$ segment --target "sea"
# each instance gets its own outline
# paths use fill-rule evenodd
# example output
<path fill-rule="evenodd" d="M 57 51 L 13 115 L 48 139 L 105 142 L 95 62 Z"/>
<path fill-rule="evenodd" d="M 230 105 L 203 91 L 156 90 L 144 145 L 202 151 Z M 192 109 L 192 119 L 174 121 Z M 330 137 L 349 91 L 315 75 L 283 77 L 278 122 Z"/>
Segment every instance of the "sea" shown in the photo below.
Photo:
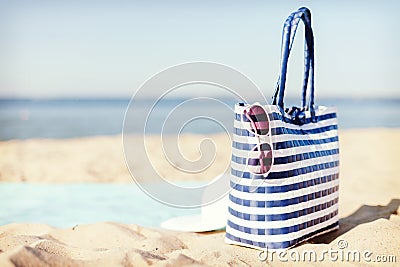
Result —
<path fill-rule="evenodd" d="M 167 206 L 152 199 L 143 192 L 132 182 L 131 186 L 120 184 L 105 183 L 101 184 L 89 183 L 60 184 L 10 183 L 0 183 L 0 225 L 18 222 L 43 223 L 59 227 L 71 227 L 81 224 L 110 221 L 156 227 L 163 221 L 173 217 L 201 213 L 200 209 L 181 209 Z M 103 135 L 117 135 L 123 132 L 124 118 L 130 99 L 73 99 L 0 99 L 0 141 L 39 138 L 74 138 Z M 201 134 L 209 134 L 230 131 L 233 123 L 233 114 L 232 109 L 235 101 L 231 100 L 212 101 L 205 99 L 190 102 L 184 99 L 167 99 L 162 102 L 144 98 L 128 108 L 138 116 L 148 116 L 148 107 L 156 103 L 148 119 L 149 123 L 145 125 L 132 123 L 129 131 L 135 133 L 143 133 L 144 126 L 146 134 L 159 134 L 165 131 L 172 134 L 177 132 Z M 370 128 L 400 128 L 400 99 L 340 99 L 328 98 L 318 100 L 322 105 L 338 107 L 339 129 Z M 214 119 L 194 120 L 186 126 L 187 118 L 210 118 Z M 294 99 L 288 99 L 288 105 L 295 103 Z M 197 183 L 188 181 L 192 186 Z"/>
<path fill-rule="evenodd" d="M 72 138 L 102 135 L 114 135 L 122 133 L 123 128 L 124 116 L 129 104 L 130 99 L 53 99 L 49 100 L 35 99 L 0 99 L 0 140 L 39 138 Z M 173 113 L 174 122 L 183 124 L 182 119 L 206 116 L 218 119 L 219 124 L 214 122 L 198 120 L 189 127 L 185 127 L 185 132 L 190 133 L 208 134 L 226 131 L 230 131 L 233 126 L 233 108 L 235 101 L 224 99 L 219 102 L 203 99 L 189 102 L 185 99 L 168 99 L 156 102 L 150 98 L 135 102 L 130 108 L 141 116 L 146 116 L 149 111 L 149 105 L 154 105 L 146 130 L 146 134 L 161 134 L 163 123 L 171 121 L 166 119 L 168 114 Z M 327 98 L 318 101 L 325 106 L 336 106 L 338 110 L 339 129 L 387 127 L 391 128 L 400 127 L 400 99 L 343 99 Z M 135 128 L 130 128 L 131 132 L 143 133 L 144 125 L 139 125 Z M 176 124 L 164 129 L 180 129 L 182 125 Z M 295 104 L 294 99 L 288 99 L 288 107 Z M 177 105 L 181 107 L 177 112 L 173 112 Z"/>

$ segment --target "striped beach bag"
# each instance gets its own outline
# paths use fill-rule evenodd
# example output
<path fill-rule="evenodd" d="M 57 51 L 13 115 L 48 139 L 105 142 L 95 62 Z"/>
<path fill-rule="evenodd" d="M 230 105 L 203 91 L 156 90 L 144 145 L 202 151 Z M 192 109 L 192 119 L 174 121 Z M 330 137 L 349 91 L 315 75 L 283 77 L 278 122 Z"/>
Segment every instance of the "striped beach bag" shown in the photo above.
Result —
<path fill-rule="evenodd" d="M 275 250 L 286 249 L 312 237 L 338 228 L 339 151 L 336 108 L 314 105 L 314 40 L 311 24 L 311 12 L 303 7 L 290 15 L 284 25 L 282 40 L 281 72 L 271 105 L 250 104 L 240 103 L 235 105 L 235 113 L 231 169 L 231 190 L 229 196 L 229 210 L 225 239 L 227 243 L 250 247 Z M 305 24 L 305 66 L 301 107 L 284 108 L 284 96 L 287 64 L 297 27 L 301 20 Z"/>

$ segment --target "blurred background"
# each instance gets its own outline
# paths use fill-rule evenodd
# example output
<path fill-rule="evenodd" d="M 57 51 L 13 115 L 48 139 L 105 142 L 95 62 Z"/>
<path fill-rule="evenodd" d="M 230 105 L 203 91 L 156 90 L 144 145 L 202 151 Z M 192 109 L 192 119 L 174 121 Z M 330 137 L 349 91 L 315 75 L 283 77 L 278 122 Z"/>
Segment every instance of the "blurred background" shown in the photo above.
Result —
<path fill-rule="evenodd" d="M 400 44 L 396 18 L 400 5 L 398 1 L 339 1 L 332 2 L 298 1 L 207 1 L 45 1 L 10 1 L 0 0 L 0 140 L 21 139 L 38 137 L 57 138 L 115 134 L 121 133 L 123 117 L 130 98 L 144 81 L 169 66 L 192 61 L 210 61 L 228 65 L 248 76 L 262 91 L 268 100 L 274 91 L 280 65 L 280 50 L 282 25 L 287 16 L 301 5 L 311 8 L 315 40 L 316 66 L 316 103 L 322 105 L 338 105 L 341 128 L 368 127 L 400 127 L 399 116 L 400 91 L 397 78 L 400 62 L 400 54 L 396 52 Z M 288 103 L 299 104 L 303 67 L 303 28 L 300 26 L 290 61 L 287 88 Z M 160 104 L 167 110 L 176 105 L 180 100 L 199 95 L 199 90 L 190 87 L 182 89 L 168 100 Z M 200 95 L 229 99 L 229 94 L 216 88 L 201 91 Z M 146 100 L 160 96 L 160 89 L 146 91 Z M 203 133 L 218 131 L 212 128 L 195 128 Z"/>

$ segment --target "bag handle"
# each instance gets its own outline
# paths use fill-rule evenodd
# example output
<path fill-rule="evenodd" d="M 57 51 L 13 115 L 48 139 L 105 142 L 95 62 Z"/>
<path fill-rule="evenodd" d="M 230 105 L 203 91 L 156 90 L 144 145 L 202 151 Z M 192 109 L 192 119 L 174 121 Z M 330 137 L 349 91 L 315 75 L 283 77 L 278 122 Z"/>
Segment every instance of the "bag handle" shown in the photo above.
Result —
<path fill-rule="evenodd" d="M 305 37 L 304 60 L 305 65 L 304 70 L 304 75 L 302 93 L 302 108 L 305 109 L 314 110 L 314 41 L 313 32 L 311 26 L 311 13 L 309 9 L 305 7 L 301 7 L 287 18 L 284 24 L 282 39 L 281 73 L 278 79 L 277 86 L 273 98 L 273 104 L 279 106 L 284 112 L 284 93 L 286 81 L 287 65 L 291 49 L 293 45 L 294 39 L 300 19 L 302 20 L 305 26 Z M 306 99 L 307 87 L 309 81 L 310 83 L 310 99 L 307 107 Z"/>

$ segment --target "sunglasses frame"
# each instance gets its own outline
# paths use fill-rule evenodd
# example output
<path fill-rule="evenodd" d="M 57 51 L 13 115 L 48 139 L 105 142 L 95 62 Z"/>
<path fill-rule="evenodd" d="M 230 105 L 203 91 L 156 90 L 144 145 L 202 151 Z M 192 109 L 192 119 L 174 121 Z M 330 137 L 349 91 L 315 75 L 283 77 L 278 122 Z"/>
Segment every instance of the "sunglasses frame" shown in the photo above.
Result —
<path fill-rule="evenodd" d="M 257 138 L 257 143 L 252 150 L 248 152 L 253 152 L 256 148 L 260 152 L 259 161 L 260 165 L 256 165 L 262 168 L 266 167 L 269 169 L 265 172 L 256 173 L 249 170 L 248 166 L 255 166 L 249 164 L 250 159 L 249 156 L 246 162 L 246 170 L 254 175 L 261 175 L 267 177 L 270 172 L 274 162 L 272 136 L 271 125 L 270 121 L 269 114 L 263 106 L 257 103 L 256 104 L 250 105 L 244 109 L 243 114 L 250 122 L 250 128 L 245 124 L 245 129 L 253 134 Z M 264 114 L 265 114 L 266 122 L 264 122 L 268 124 L 268 132 L 264 134 L 259 134 L 257 131 L 256 121 L 251 118 L 250 111 L 253 107 L 261 108 Z M 265 153 L 271 153 L 271 162 L 270 166 L 265 166 L 262 160 L 269 157 L 265 157 Z M 262 145 L 267 144 L 270 148 L 270 150 L 262 150 Z M 261 138 L 266 138 L 264 137 L 269 137 L 269 142 L 261 141 Z M 243 118 L 242 121 L 243 124 Z"/>

